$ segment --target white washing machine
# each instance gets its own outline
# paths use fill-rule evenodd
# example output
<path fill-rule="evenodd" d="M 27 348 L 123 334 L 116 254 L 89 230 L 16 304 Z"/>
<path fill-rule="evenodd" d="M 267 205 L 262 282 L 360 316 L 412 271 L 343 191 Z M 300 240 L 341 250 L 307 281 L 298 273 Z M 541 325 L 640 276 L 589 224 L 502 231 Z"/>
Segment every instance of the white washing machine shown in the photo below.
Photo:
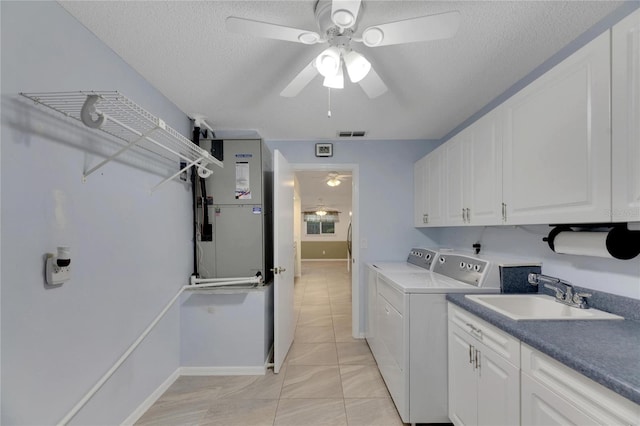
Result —
<path fill-rule="evenodd" d="M 369 284 L 369 290 L 375 293 L 368 298 L 369 329 L 366 337 L 382 375 L 404 423 L 449 423 L 448 411 L 447 352 L 447 321 L 446 294 L 451 292 L 470 293 L 499 293 L 499 275 L 497 266 L 493 266 L 489 261 L 458 253 L 438 253 L 430 271 L 394 270 L 379 270 L 376 275 L 375 286 Z"/>

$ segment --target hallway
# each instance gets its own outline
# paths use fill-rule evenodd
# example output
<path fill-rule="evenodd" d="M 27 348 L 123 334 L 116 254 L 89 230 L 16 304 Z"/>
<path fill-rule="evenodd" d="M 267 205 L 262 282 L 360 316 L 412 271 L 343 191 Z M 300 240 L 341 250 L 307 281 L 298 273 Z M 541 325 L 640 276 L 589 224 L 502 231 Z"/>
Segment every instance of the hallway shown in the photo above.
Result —
<path fill-rule="evenodd" d="M 270 369 L 265 376 L 181 376 L 135 424 L 142 425 L 308 425 L 390 426 L 402 424 L 366 342 L 351 337 L 351 280 L 344 261 L 322 261 L 318 262 L 303 262 L 302 277 L 296 280 L 294 301 L 297 321 L 294 341 L 281 372 L 276 375 Z"/>

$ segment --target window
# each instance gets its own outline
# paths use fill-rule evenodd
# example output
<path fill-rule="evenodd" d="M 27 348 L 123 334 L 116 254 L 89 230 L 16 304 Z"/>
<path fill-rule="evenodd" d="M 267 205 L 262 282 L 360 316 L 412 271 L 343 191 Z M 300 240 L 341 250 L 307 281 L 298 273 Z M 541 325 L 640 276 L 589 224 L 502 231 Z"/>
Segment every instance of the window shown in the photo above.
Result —
<path fill-rule="evenodd" d="M 307 211 L 303 212 L 303 219 L 306 224 L 306 235 L 335 235 L 335 223 L 339 221 L 339 214 L 340 212 L 332 210 L 322 210 L 323 214 L 318 214 L 320 211 Z"/>
<path fill-rule="evenodd" d="M 321 222 L 317 221 L 307 221 L 306 223 L 307 235 L 312 235 L 335 234 L 335 222 L 329 221 L 325 221 Z"/>

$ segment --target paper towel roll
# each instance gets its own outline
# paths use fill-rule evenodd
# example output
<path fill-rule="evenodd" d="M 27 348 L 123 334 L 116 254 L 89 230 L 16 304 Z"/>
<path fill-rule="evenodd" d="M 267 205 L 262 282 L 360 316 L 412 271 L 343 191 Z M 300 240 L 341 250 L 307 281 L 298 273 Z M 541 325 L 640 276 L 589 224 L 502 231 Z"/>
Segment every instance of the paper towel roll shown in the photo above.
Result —
<path fill-rule="evenodd" d="M 580 232 L 567 231 L 563 232 L 559 232 L 555 237 L 553 241 L 553 247 L 555 252 L 565 254 L 592 256 L 609 258 L 613 258 L 607 247 L 607 239 L 609 232 Z"/>

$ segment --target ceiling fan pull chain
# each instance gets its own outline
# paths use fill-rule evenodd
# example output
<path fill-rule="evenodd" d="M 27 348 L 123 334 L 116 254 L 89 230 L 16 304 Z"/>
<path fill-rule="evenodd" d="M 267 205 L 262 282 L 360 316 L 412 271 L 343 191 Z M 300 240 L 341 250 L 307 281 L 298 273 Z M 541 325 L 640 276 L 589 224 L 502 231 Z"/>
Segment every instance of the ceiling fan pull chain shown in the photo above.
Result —
<path fill-rule="evenodd" d="M 331 118 L 331 90 L 332 89 L 328 88 L 328 118 Z"/>

